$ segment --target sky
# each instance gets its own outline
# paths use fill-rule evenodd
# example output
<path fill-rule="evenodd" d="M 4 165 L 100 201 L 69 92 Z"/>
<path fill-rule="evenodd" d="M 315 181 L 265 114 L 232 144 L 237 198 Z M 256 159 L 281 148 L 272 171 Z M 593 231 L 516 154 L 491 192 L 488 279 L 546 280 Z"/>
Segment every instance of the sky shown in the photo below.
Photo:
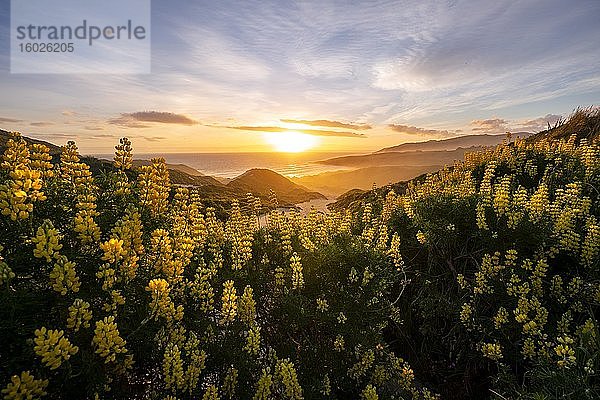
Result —
<path fill-rule="evenodd" d="M 367 152 L 396 144 L 470 134 L 539 131 L 569 114 L 578 106 L 600 105 L 600 0 L 456 1 L 295 1 L 275 0 L 215 1 L 153 0 L 151 6 L 151 74 L 15 74 L 10 72 L 10 1 L 0 0 L 0 128 L 60 144 L 75 139 L 82 153 L 110 153 L 120 136 L 130 137 L 137 152 L 222 152 L 287 150 L 286 144 L 317 151 Z"/>

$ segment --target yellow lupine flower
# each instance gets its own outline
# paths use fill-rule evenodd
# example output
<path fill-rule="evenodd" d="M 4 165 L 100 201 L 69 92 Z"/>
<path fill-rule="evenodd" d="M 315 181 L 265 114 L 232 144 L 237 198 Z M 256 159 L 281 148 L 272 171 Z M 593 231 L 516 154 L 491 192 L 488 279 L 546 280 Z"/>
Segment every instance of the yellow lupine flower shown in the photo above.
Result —
<path fill-rule="evenodd" d="M 50 279 L 53 289 L 65 296 L 69 290 L 75 293 L 79 291 L 80 286 L 80 282 L 75 270 L 75 264 L 67 259 L 65 256 L 60 256 L 54 265 L 54 267 L 50 274 Z"/>
<path fill-rule="evenodd" d="M 15 276 L 14 272 L 12 270 L 4 260 L 4 259 L 0 254 L 0 286 L 3 285 L 13 279 Z M 4 246 L 0 245 L 0 252 L 4 251 Z"/>
<path fill-rule="evenodd" d="M 256 304 L 253 297 L 253 291 L 250 286 L 246 286 L 243 293 L 240 297 L 238 301 L 238 314 L 241 321 L 250 326 L 255 321 L 256 317 Z"/>
<path fill-rule="evenodd" d="M 494 324 L 496 328 L 496 329 L 500 329 L 504 324 L 508 322 L 508 316 L 509 316 L 508 312 L 505 307 L 500 307 L 495 317 L 494 318 Z"/>
<path fill-rule="evenodd" d="M 427 241 L 427 239 L 424 233 L 420 230 L 419 230 L 416 235 L 416 237 L 419 243 L 421 244 L 425 244 Z"/>
<path fill-rule="evenodd" d="M 339 352 L 344 350 L 345 348 L 345 341 L 343 336 L 338 334 L 335 339 L 334 342 L 334 349 Z"/>
<path fill-rule="evenodd" d="M 356 350 L 358 361 L 348 370 L 348 375 L 354 379 L 358 379 L 363 376 L 365 376 L 368 371 L 373 365 L 375 361 L 375 355 L 374 350 L 370 349 L 360 353 Z"/>
<path fill-rule="evenodd" d="M 45 390 L 48 384 L 48 380 L 35 379 L 35 377 L 28 371 L 24 371 L 19 375 L 14 375 L 11 377 L 11 381 L 2 391 L 5 400 L 20 400 L 41 398 L 47 394 Z"/>
<path fill-rule="evenodd" d="M 290 259 L 290 265 L 292 272 L 292 289 L 302 289 L 304 286 L 304 279 L 302 271 L 303 269 L 300 258 L 295 252 Z"/>
<path fill-rule="evenodd" d="M 104 359 L 105 363 L 115 362 L 117 355 L 126 353 L 128 351 L 125 347 L 126 341 L 120 337 L 117 325 L 114 316 L 110 316 L 96 322 L 96 326 L 92 343 L 96 348 L 95 352 L 101 356 Z"/>
<path fill-rule="evenodd" d="M 361 393 L 361 399 L 368 400 L 378 400 L 379 398 L 376 389 L 373 385 L 370 384 L 365 387 Z"/>
<path fill-rule="evenodd" d="M 122 259 L 124 254 L 123 245 L 123 240 L 112 238 L 105 242 L 100 244 L 100 248 L 103 250 L 104 254 L 101 258 L 111 264 L 118 262 Z"/>
<path fill-rule="evenodd" d="M 34 350 L 36 354 L 42 358 L 42 362 L 51 369 L 56 369 L 65 361 L 78 352 L 78 347 L 72 345 L 68 339 L 64 335 L 64 331 L 60 330 L 48 330 L 44 327 L 43 327 L 35 331 L 36 336 L 34 340 L 35 345 Z"/>
<path fill-rule="evenodd" d="M 243 349 L 246 352 L 251 355 L 257 355 L 260 348 L 261 335 L 260 334 L 260 326 L 255 325 L 247 332 L 246 343 Z"/>
<path fill-rule="evenodd" d="M 115 155 L 113 161 L 113 165 L 117 168 L 123 171 L 130 169 L 132 166 L 133 157 L 132 154 L 132 143 L 128 138 L 124 137 L 119 140 L 119 144 L 115 146 Z"/>
<path fill-rule="evenodd" d="M 287 399 L 294 400 L 299 400 L 303 399 L 302 389 L 298 381 L 297 374 L 293 363 L 288 359 L 278 361 L 275 367 L 275 377 L 278 383 L 283 385 L 285 393 Z"/>
<path fill-rule="evenodd" d="M 88 210 L 79 210 L 74 219 L 74 230 L 78 235 L 79 239 L 84 243 L 94 242 L 99 240 L 101 234 L 100 229 L 93 218 L 94 213 L 92 213 Z"/>
<path fill-rule="evenodd" d="M 319 298 L 317 299 L 316 300 L 317 306 L 317 310 L 323 312 L 327 311 L 329 307 L 328 303 L 326 299 Z"/>
<path fill-rule="evenodd" d="M 202 400 L 219 400 L 219 395 L 218 388 L 214 385 L 210 385 L 206 390 L 203 395 Z"/>
<path fill-rule="evenodd" d="M 6 149 L 2 157 L 1 168 L 8 171 L 9 179 L 5 183 L 0 185 L 0 213 L 11 218 L 14 221 L 28 218 L 33 209 L 33 203 L 37 201 L 42 201 L 47 198 L 41 190 L 43 185 L 42 176 L 43 171 L 37 169 L 37 167 L 44 168 L 46 164 L 39 166 L 37 160 L 32 163 L 30 157 L 30 151 L 25 141 L 18 132 L 13 132 L 10 139 L 6 142 Z"/>
<path fill-rule="evenodd" d="M 574 342 L 573 339 L 566 335 L 558 338 L 559 345 L 555 346 L 554 350 L 559 359 L 557 362 L 557 365 L 562 368 L 568 368 L 574 365 L 576 361 L 575 353 L 571 346 Z"/>
<path fill-rule="evenodd" d="M 33 253 L 36 258 L 45 258 L 48 263 L 54 258 L 59 259 L 59 252 L 62 248 L 62 244 L 59 243 L 59 233 L 54 227 L 51 221 L 45 220 L 41 226 L 37 230 L 36 236 L 32 240 L 35 246 Z"/>
<path fill-rule="evenodd" d="M 169 343 L 166 348 L 163 360 L 163 373 L 166 389 L 180 389 L 184 388 L 185 384 L 183 364 L 180 351 L 177 345 Z"/>
<path fill-rule="evenodd" d="M 183 318 L 183 305 L 175 306 L 170 296 L 170 290 L 169 283 L 163 279 L 152 279 L 149 283 L 146 289 L 147 291 L 151 292 L 152 300 L 150 305 L 151 313 L 155 315 L 155 319 L 162 317 L 170 322 L 174 320 L 179 321 Z"/>
<path fill-rule="evenodd" d="M 90 324 L 89 322 L 92 317 L 92 313 L 90 309 L 90 304 L 86 302 L 81 299 L 76 299 L 73 304 L 68 308 L 69 314 L 67 321 L 67 327 L 74 330 L 75 332 L 79 331 L 82 327 L 89 328 Z"/>
<path fill-rule="evenodd" d="M 226 396 L 231 399 L 234 398 L 235 393 L 237 384 L 238 375 L 238 371 L 235 367 L 230 367 L 223 381 L 223 391 Z"/>
<path fill-rule="evenodd" d="M 491 359 L 495 361 L 497 361 L 503 358 L 502 349 L 501 345 L 497 343 L 483 343 L 480 347 L 482 352 L 484 356 Z"/>
<path fill-rule="evenodd" d="M 271 399 L 271 388 L 273 384 L 273 378 L 270 373 L 269 369 L 263 369 L 261 376 L 257 384 L 257 388 L 254 397 L 253 395 L 253 400 L 267 400 Z"/>
<path fill-rule="evenodd" d="M 141 203 L 151 211 L 155 215 L 165 212 L 170 189 L 169 173 L 164 158 L 151 158 L 151 165 L 139 167 L 141 172 L 138 176 L 138 183 Z"/>
<path fill-rule="evenodd" d="M 234 286 L 234 282 L 231 280 L 227 280 L 229 281 L 224 282 L 223 286 L 222 303 L 220 324 L 226 324 L 232 322 L 235 318 L 237 314 L 237 299 L 236 290 Z"/>

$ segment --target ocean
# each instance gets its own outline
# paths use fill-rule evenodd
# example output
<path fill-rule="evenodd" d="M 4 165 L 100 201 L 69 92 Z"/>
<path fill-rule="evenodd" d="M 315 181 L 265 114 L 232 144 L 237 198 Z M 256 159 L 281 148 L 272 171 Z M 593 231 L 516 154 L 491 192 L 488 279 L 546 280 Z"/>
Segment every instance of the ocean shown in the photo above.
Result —
<path fill-rule="evenodd" d="M 134 159 L 149 159 L 155 157 L 164 157 L 168 164 L 184 164 L 197 170 L 203 174 L 223 178 L 233 178 L 253 168 L 262 168 L 269 169 L 288 177 L 297 177 L 309 175 L 314 175 L 325 172 L 348 169 L 343 167 L 321 164 L 317 161 L 350 154 L 352 153 L 326 152 L 280 153 L 259 152 L 261 153 L 172 153 L 134 154 Z M 95 158 L 112 159 L 113 155 L 105 154 L 94 154 Z"/>

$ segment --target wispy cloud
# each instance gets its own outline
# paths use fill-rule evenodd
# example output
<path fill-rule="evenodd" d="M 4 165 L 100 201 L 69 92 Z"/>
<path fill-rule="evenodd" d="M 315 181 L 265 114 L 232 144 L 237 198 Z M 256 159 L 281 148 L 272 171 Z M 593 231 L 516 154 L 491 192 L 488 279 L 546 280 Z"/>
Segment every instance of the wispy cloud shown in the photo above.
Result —
<path fill-rule="evenodd" d="M 544 115 L 546 116 L 524 121 L 519 125 L 524 129 L 535 132 L 544 130 L 548 128 L 548 126 L 553 127 L 562 117 L 561 115 L 551 114 Z"/>
<path fill-rule="evenodd" d="M 16 123 L 23 122 L 23 120 L 11 118 L 4 117 L 0 117 L 0 122 L 3 123 Z"/>
<path fill-rule="evenodd" d="M 186 115 L 171 113 L 173 112 L 145 111 L 140 112 L 126 113 L 122 113 L 120 117 L 114 118 L 108 121 L 109 124 L 117 125 L 132 128 L 147 128 L 151 126 L 147 122 L 154 123 L 186 125 L 194 125 L 199 123 Z"/>
<path fill-rule="evenodd" d="M 508 127 L 508 123 L 505 119 L 497 118 L 490 118 L 492 119 L 479 120 L 475 120 L 471 121 L 470 125 L 472 126 L 471 130 L 475 132 L 490 133 L 500 133 L 505 132 L 509 129 Z"/>
<path fill-rule="evenodd" d="M 433 129 L 421 128 L 414 126 L 403 125 L 397 124 L 389 124 L 388 127 L 394 131 L 397 132 L 412 135 L 435 136 L 443 137 L 452 136 L 456 133 L 446 130 L 439 130 Z"/>
<path fill-rule="evenodd" d="M 349 129 L 356 130 L 365 130 L 372 129 L 372 126 L 365 124 L 360 124 L 346 123 L 338 121 L 326 120 L 308 120 L 286 119 L 282 119 L 279 121 L 286 123 L 302 124 L 305 125 L 322 127 L 339 128 Z"/>
<path fill-rule="evenodd" d="M 42 127 L 46 127 L 51 126 L 56 124 L 52 122 L 43 121 L 39 121 L 41 122 L 31 122 L 30 124 L 31 126 Z"/>
<path fill-rule="evenodd" d="M 26 136 L 38 139 L 50 141 L 54 141 L 61 140 L 59 141 L 68 140 L 72 140 L 80 138 L 80 135 L 68 133 L 45 133 L 27 132 Z M 55 144 L 60 144 L 56 143 L 52 142 Z"/>
<path fill-rule="evenodd" d="M 91 137 L 94 139 L 103 139 L 116 138 L 116 136 L 111 134 L 96 134 Z"/>
<path fill-rule="evenodd" d="M 153 142 L 162 141 L 160 140 L 165 140 L 168 138 L 161 136 L 151 136 L 149 137 L 143 137 L 146 141 Z"/>
<path fill-rule="evenodd" d="M 151 125 L 140 122 L 129 116 L 122 115 L 122 116 L 108 120 L 107 123 L 110 124 L 128 128 L 150 128 Z"/>
<path fill-rule="evenodd" d="M 343 131 L 319 130 L 313 129 L 290 129 L 282 127 L 268 126 L 222 126 L 226 128 L 246 131 L 269 132 L 286 132 L 293 131 L 315 136 L 343 137 L 355 137 L 362 138 L 366 137 L 364 134 L 356 133 L 357 132 Z"/>

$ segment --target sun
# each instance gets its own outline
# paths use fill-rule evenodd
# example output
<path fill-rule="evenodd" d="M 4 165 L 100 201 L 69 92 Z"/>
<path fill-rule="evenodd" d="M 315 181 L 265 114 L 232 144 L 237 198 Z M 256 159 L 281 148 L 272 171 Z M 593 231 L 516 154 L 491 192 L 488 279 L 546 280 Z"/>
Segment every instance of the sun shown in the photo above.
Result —
<path fill-rule="evenodd" d="M 314 136 L 296 131 L 286 131 L 282 132 L 264 132 L 264 140 L 271 145 L 277 152 L 286 152 L 295 153 L 309 150 L 318 144 L 318 138 Z"/>

